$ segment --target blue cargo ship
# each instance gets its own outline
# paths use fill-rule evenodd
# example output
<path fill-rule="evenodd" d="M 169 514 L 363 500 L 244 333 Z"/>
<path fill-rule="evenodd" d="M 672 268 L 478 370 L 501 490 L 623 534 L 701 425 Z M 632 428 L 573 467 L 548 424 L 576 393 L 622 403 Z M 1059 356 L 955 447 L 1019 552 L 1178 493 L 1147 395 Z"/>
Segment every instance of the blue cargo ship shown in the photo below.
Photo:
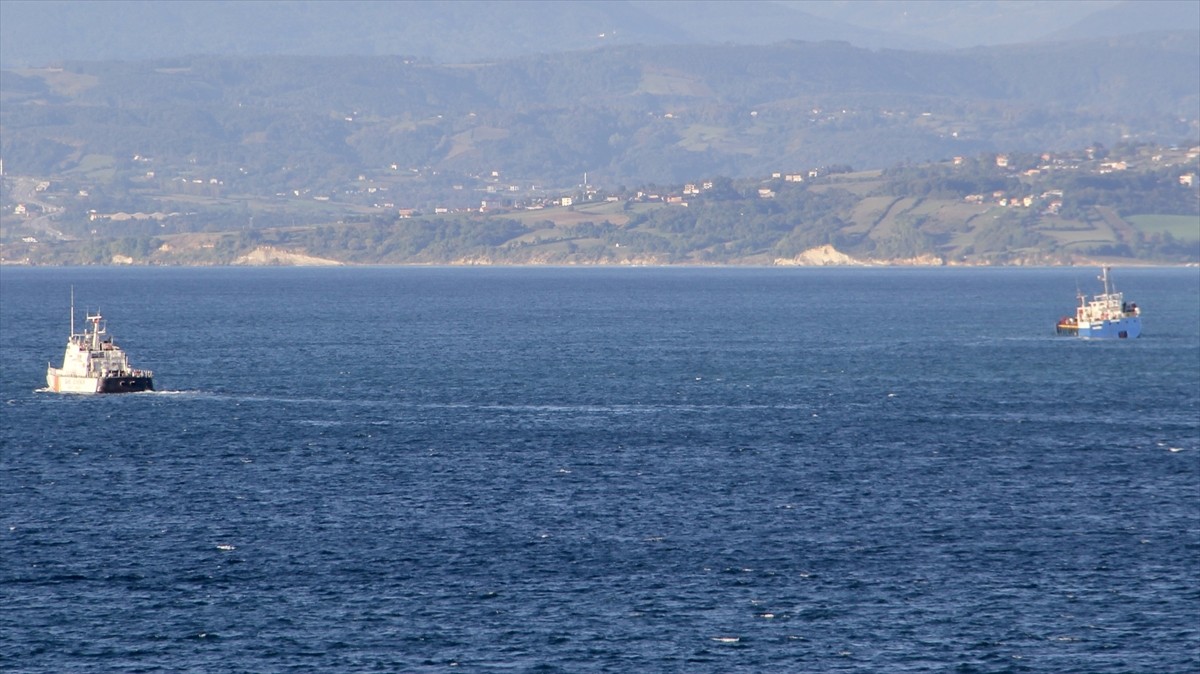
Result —
<path fill-rule="evenodd" d="M 1079 304 L 1074 317 L 1067 316 L 1059 319 L 1056 328 L 1058 335 L 1076 336 L 1085 338 L 1118 339 L 1136 338 L 1140 336 L 1141 329 L 1140 310 L 1137 304 L 1124 302 L 1123 293 L 1117 292 L 1109 277 L 1110 267 L 1102 267 L 1102 274 L 1099 278 L 1103 283 L 1103 293 L 1095 295 L 1090 301 L 1084 293 L 1078 294 Z"/>

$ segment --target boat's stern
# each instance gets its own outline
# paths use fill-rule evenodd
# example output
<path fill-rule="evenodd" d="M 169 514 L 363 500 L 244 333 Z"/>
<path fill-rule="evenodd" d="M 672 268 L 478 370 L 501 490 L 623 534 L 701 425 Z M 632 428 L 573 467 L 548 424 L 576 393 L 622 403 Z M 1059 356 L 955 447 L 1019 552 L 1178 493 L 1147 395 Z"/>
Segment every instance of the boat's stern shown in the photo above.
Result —
<path fill-rule="evenodd" d="M 116 377 L 106 377 L 101 380 L 97 392 L 102 393 L 120 393 L 154 391 L 153 378 L 149 376 L 118 376 Z"/>
<path fill-rule="evenodd" d="M 1056 323 L 1056 333 L 1061 336 L 1077 336 L 1079 333 L 1079 325 L 1077 319 L 1073 317 L 1063 317 Z"/>

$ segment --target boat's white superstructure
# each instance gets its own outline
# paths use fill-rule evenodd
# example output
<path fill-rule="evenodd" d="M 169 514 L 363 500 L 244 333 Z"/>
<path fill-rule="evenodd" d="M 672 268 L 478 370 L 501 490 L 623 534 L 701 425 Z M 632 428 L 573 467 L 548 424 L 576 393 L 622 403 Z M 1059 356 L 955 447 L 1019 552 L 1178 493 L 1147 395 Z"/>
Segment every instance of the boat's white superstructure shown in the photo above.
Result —
<path fill-rule="evenodd" d="M 1126 303 L 1121 292 L 1116 291 L 1109 277 L 1109 267 L 1102 267 L 1102 274 L 1099 278 L 1103 283 L 1103 293 L 1095 295 L 1090 301 L 1082 292 L 1078 294 L 1079 304 L 1074 317 L 1065 317 L 1060 319 L 1056 327 L 1058 334 L 1092 338 L 1137 338 L 1141 332 L 1140 310 L 1136 303 Z"/>
<path fill-rule="evenodd" d="M 72 298 L 71 317 L 71 333 L 65 350 L 62 367 L 56 368 L 49 364 L 47 372 L 47 385 L 50 391 L 66 393 L 113 393 L 146 391 L 153 390 L 153 375 L 151 371 L 132 368 L 124 351 L 113 342 L 102 323 L 103 319 L 99 313 L 86 315 L 90 327 L 85 331 L 77 334 L 74 329 L 74 304 Z"/>

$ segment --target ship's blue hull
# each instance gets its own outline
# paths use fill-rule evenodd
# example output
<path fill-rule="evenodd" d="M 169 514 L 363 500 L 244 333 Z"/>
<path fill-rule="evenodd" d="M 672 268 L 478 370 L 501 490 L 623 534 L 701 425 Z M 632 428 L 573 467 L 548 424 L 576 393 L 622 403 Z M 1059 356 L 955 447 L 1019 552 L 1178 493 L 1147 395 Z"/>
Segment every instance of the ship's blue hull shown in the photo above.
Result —
<path fill-rule="evenodd" d="M 1083 338 L 1102 339 L 1115 339 L 1136 338 L 1140 336 L 1141 328 L 1140 317 L 1135 316 L 1116 320 L 1087 323 L 1080 323 L 1078 327 L 1078 336 Z"/>

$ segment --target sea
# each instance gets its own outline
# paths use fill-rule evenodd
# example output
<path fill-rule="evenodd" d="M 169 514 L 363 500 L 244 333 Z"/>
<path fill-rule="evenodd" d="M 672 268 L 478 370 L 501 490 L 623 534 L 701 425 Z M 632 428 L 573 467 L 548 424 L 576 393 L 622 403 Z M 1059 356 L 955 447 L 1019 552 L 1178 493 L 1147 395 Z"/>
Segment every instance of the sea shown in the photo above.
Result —
<path fill-rule="evenodd" d="M 1111 276 L 1143 313 L 1143 335 L 1137 340 L 1092 341 L 1055 336 L 1054 322 L 1075 309 L 1077 291 L 1099 292 L 1098 268 L 1070 268 L 30 268 L 4 267 L 0 272 L 0 666 L 3 673 L 140 672 L 882 672 L 1188 673 L 1200 671 L 1200 268 L 1117 268 Z M 110 396 L 61 395 L 46 391 L 45 366 L 61 364 L 73 292 L 79 329 L 86 311 L 100 311 L 135 367 L 153 369 L 156 392 Z"/>

